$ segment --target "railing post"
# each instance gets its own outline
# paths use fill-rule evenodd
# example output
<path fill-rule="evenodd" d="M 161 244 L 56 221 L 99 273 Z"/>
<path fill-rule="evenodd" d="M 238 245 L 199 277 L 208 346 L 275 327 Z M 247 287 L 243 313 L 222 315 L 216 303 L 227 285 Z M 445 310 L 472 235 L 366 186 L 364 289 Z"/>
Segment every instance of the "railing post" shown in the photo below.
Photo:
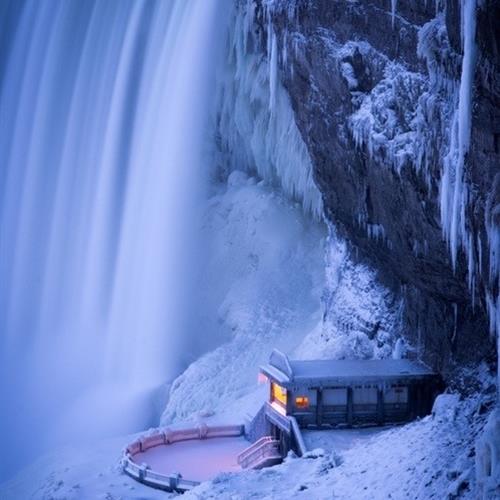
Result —
<path fill-rule="evenodd" d="M 173 490 L 177 490 L 178 488 L 179 482 L 182 476 L 182 475 L 178 473 L 175 473 L 168 476 L 169 483 L 169 487 Z"/>
<path fill-rule="evenodd" d="M 382 425 L 384 421 L 384 394 L 383 389 L 379 387 L 377 391 L 377 421 L 378 425 Z"/>
<path fill-rule="evenodd" d="M 352 426 L 353 424 L 353 388 L 348 386 L 347 391 L 347 422 L 348 426 Z"/>
<path fill-rule="evenodd" d="M 323 415 L 323 393 L 322 388 L 318 388 L 317 391 L 317 396 L 316 417 L 316 423 L 319 427 L 322 425 Z"/>

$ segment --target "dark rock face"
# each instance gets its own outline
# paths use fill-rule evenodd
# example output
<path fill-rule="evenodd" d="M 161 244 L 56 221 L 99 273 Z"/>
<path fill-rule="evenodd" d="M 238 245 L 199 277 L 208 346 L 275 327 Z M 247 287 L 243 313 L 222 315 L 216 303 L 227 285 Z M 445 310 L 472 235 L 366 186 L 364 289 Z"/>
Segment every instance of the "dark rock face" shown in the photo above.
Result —
<path fill-rule="evenodd" d="M 496 358 L 495 347 L 488 330 L 485 291 L 495 298 L 498 294 L 498 281 L 489 277 L 489 256 L 485 222 L 488 217 L 500 225 L 500 37 L 495 20 L 500 18 L 500 1 L 488 1 L 477 12 L 477 43 L 479 54 L 475 75 L 471 145 L 466 161 L 466 179 L 470 186 L 470 200 L 466 212 L 466 223 L 472 235 L 471 255 L 482 267 L 476 271 L 473 295 L 468 282 L 468 262 L 464 251 L 460 251 L 456 269 L 452 269 L 449 247 L 443 239 L 439 200 L 442 159 L 448 148 L 453 92 L 458 86 L 462 64 L 459 1 L 448 0 L 445 10 L 436 17 L 435 3 L 422 0 L 399 2 L 393 16 L 390 0 L 352 1 L 317 0 L 289 2 L 282 0 L 267 11 L 258 0 L 257 19 L 264 48 L 269 21 L 276 34 L 281 55 L 280 77 L 290 96 L 297 124 L 313 161 L 315 180 L 323 196 L 326 215 L 351 244 L 358 258 L 377 268 L 381 282 L 405 299 L 406 336 L 412 344 L 422 347 L 425 360 L 447 374 L 456 364 Z M 421 27 L 434 20 L 435 28 L 424 48 L 432 52 L 432 43 L 436 45 L 433 57 L 445 84 L 433 84 L 426 61 L 417 55 Z"/>

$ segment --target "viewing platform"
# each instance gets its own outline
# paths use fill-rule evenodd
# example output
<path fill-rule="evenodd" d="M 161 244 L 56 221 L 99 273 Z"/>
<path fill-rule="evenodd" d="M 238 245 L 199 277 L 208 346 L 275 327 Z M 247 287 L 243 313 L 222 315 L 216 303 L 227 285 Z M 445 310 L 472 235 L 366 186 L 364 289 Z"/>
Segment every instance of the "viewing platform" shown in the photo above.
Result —
<path fill-rule="evenodd" d="M 260 368 L 259 381 L 269 384 L 269 398 L 244 425 L 211 426 L 204 424 L 188 429 L 164 429 L 138 439 L 125 448 L 122 463 L 123 471 L 143 484 L 169 491 L 186 491 L 222 472 L 239 472 L 245 469 L 257 469 L 278 464 L 292 450 L 299 457 L 308 452 L 302 433 L 302 429 L 331 430 L 342 428 L 374 426 L 402 423 L 430 413 L 435 398 L 442 388 L 441 378 L 421 363 L 408 360 L 325 360 L 310 361 L 290 360 L 284 353 L 274 350 L 267 364 Z"/>

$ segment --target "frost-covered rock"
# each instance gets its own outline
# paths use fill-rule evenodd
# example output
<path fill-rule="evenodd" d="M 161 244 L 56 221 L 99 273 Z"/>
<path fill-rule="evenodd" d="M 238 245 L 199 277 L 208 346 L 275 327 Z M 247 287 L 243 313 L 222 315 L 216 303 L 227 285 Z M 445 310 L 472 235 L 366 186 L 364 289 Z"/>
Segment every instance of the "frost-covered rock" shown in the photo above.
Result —
<path fill-rule="evenodd" d="M 265 47 L 269 25 L 278 49 L 278 76 L 289 95 L 296 123 L 311 158 L 314 179 L 322 195 L 326 216 L 337 228 L 342 238 L 349 239 L 359 258 L 377 271 L 377 277 L 401 302 L 403 334 L 429 364 L 448 372 L 459 362 L 483 360 L 495 346 L 483 325 L 488 321 L 495 332 L 500 319 L 498 268 L 500 176 L 497 181 L 500 156 L 496 129 L 500 119 L 498 110 L 500 62 L 490 19 L 499 13 L 498 3 L 488 0 L 476 4 L 472 1 L 436 3 L 420 0 L 396 3 L 379 0 L 360 2 L 319 0 L 313 2 L 257 0 L 267 14 L 256 13 L 254 25 Z M 477 47 L 477 60 L 474 66 L 473 47 Z M 377 23 L 367 23 L 367 19 L 377 19 Z M 461 4 L 467 13 L 461 17 Z M 359 348 L 365 353 L 364 341 Z"/>
<path fill-rule="evenodd" d="M 459 405 L 460 397 L 458 394 L 442 394 L 437 396 L 436 400 L 434 402 L 432 410 L 432 417 L 440 421 L 447 422 L 453 422 L 456 418 Z"/>
<path fill-rule="evenodd" d="M 325 254 L 326 266 L 325 287 L 323 293 L 323 316 L 321 321 L 304 339 L 296 351 L 296 356 L 305 359 L 345 359 L 360 358 L 364 359 L 389 357 L 398 336 L 402 332 L 401 317 L 401 304 L 390 291 L 380 284 L 374 271 L 368 266 L 354 263 L 345 243 L 338 239 L 332 228 L 326 244 Z"/>

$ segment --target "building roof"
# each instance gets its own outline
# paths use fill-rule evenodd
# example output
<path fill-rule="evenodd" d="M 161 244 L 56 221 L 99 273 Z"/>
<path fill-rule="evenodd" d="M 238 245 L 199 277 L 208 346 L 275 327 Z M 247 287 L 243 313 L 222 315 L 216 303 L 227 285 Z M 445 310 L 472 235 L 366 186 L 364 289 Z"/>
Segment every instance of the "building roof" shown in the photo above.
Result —
<path fill-rule="evenodd" d="M 284 385 L 300 385 L 313 384 L 317 385 L 336 384 L 348 384 L 352 382 L 378 382 L 408 379 L 418 379 L 437 375 L 423 364 L 419 362 L 406 359 L 362 360 L 289 360 L 286 355 L 274 349 L 270 357 L 269 363 L 261 367 L 262 372 Z"/>

